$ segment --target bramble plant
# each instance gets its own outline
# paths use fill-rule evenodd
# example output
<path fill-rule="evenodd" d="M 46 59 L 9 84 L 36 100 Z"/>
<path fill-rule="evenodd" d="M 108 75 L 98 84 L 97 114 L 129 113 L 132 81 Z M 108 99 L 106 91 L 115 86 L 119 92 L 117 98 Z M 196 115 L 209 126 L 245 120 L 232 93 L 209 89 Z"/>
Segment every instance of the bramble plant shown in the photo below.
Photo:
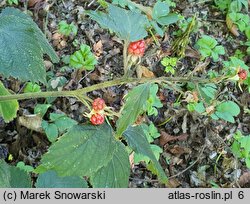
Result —
<path fill-rule="evenodd" d="M 250 145 L 249 147 L 250 139 L 250 135 L 248 135 L 244 136 L 240 131 L 237 131 L 233 136 L 233 142 L 231 146 L 231 149 L 233 153 L 235 156 L 236 157 L 240 159 L 244 159 L 247 167 L 250 169 Z"/>
<path fill-rule="evenodd" d="M 165 67 L 165 72 L 167 73 L 171 72 L 170 73 L 174 75 L 175 74 L 175 70 L 174 67 L 176 67 L 178 59 L 175 57 L 171 58 L 169 57 L 165 57 L 161 60 L 161 64 Z"/>
<path fill-rule="evenodd" d="M 81 44 L 80 48 L 81 49 L 75 52 L 70 56 L 70 60 L 69 64 L 74 68 L 79 69 L 93 70 L 95 65 L 97 64 L 97 61 L 95 57 L 92 53 L 89 46 L 84 44 Z"/>
<path fill-rule="evenodd" d="M 240 107 L 234 102 L 218 96 L 221 91 L 219 85 L 233 81 L 236 76 L 239 83 L 250 86 L 248 68 L 244 63 L 233 58 L 226 62 L 223 71 L 200 77 L 193 76 L 195 72 L 187 75 L 171 77 L 134 78 L 135 67 L 140 64 L 146 50 L 144 41 L 148 36 L 148 31 L 153 37 L 151 28 L 154 28 L 155 32 L 162 36 L 168 25 L 177 21 L 178 15 L 170 13 L 168 1 L 157 1 L 152 8 L 143 6 L 128 0 L 114 0 L 112 4 L 102 1 L 102 11 L 86 11 L 86 15 L 97 22 L 104 29 L 110 30 L 112 34 L 119 38 L 123 48 L 123 77 L 73 90 L 63 90 L 62 87 L 66 80 L 64 76 L 55 76 L 52 71 L 46 73 L 42 55 L 47 54 L 53 63 L 58 63 L 59 59 L 41 31 L 29 16 L 14 8 L 3 9 L 0 15 L 0 48 L 0 72 L 3 78 L 13 77 L 22 82 L 27 82 L 27 87 L 24 93 L 13 94 L 6 88 L 4 83 L 0 82 L 0 115 L 6 123 L 12 121 L 17 117 L 17 112 L 19 108 L 19 100 L 29 99 L 46 98 L 46 103 L 36 105 L 31 119 L 19 117 L 19 123 L 27 121 L 26 127 L 45 135 L 51 144 L 39 163 L 34 169 L 20 162 L 17 166 L 10 165 L 1 158 L 0 163 L 0 172 L 6 172 L 0 175 L 0 187 L 32 187 L 32 181 L 28 172 L 38 175 L 34 185 L 39 188 L 46 187 L 95 187 L 128 187 L 130 172 L 129 152 L 135 152 L 135 162 L 144 161 L 147 168 L 156 176 L 160 183 L 167 184 L 168 177 L 158 161 L 163 150 L 153 142 L 160 136 L 157 129 L 149 119 L 158 115 L 158 109 L 164 106 L 157 93 L 163 88 L 180 93 L 180 97 L 190 96 L 179 103 L 188 103 L 188 111 L 197 111 L 201 116 L 216 120 L 221 119 L 233 123 L 240 112 Z M 87 94 L 93 91 L 130 83 L 132 87 L 124 97 L 120 109 L 117 113 L 104 98 L 91 98 Z M 84 119 L 80 121 L 75 120 L 63 113 L 51 112 L 53 100 L 57 97 L 63 97 L 74 98 L 81 102 L 86 109 L 83 113 Z M 95 55 L 91 51 L 91 47 L 85 44 L 81 44 L 79 49 L 72 54 L 67 61 L 71 68 L 80 69 L 86 72 L 94 70 L 97 63 Z M 204 36 L 197 43 L 203 58 L 212 57 L 214 61 L 218 61 L 220 56 L 225 53 L 224 47 L 218 46 L 216 40 L 208 36 Z M 184 32 L 182 38 L 178 38 L 174 46 L 177 50 L 177 56 L 183 57 L 196 21 L 194 16 Z M 180 58 L 168 57 L 162 61 L 168 72 L 174 73 L 173 68 Z M 149 116 L 146 120 L 138 121 L 140 115 Z M 132 62 L 131 55 L 137 55 L 137 60 Z M 32 117 L 37 118 L 35 126 Z M 36 82 L 42 88 L 35 86 Z M 17 174 L 20 179 L 15 179 Z M 241 148 L 247 147 L 241 144 Z"/>
<path fill-rule="evenodd" d="M 65 21 L 60 21 L 58 25 L 58 29 L 61 34 L 65 36 L 69 36 L 71 35 L 76 36 L 77 34 L 78 29 L 76 25 L 73 22 L 69 24 Z"/>
<path fill-rule="evenodd" d="M 207 57 L 212 57 L 213 61 L 218 61 L 219 57 L 219 55 L 224 55 L 225 53 L 224 47 L 222 46 L 217 46 L 218 42 L 213 38 L 209 36 L 205 35 L 203 35 L 202 38 L 197 41 L 196 46 L 200 52 L 202 56 L 202 60 L 206 58 Z"/>
<path fill-rule="evenodd" d="M 7 3 L 10 5 L 14 5 L 12 4 L 18 5 L 19 1 L 17 0 L 7 0 Z"/>

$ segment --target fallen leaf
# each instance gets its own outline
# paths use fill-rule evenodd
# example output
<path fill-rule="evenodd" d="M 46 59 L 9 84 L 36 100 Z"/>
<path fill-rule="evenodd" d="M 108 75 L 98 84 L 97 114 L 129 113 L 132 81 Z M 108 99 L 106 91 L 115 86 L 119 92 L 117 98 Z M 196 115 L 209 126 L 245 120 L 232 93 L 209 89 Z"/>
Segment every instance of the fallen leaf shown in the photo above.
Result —
<path fill-rule="evenodd" d="M 40 116 L 36 115 L 27 115 L 23 116 L 20 116 L 18 119 L 18 121 L 20 125 L 25 127 L 31 130 L 33 130 L 37 132 L 44 133 L 44 132 L 41 126 L 42 122 L 42 118 Z"/>
<path fill-rule="evenodd" d="M 134 168 L 134 152 L 132 152 L 129 156 L 129 160 L 131 168 Z"/>
<path fill-rule="evenodd" d="M 171 188 L 178 188 L 176 187 L 180 186 L 181 182 L 176 178 L 171 178 L 168 180 L 168 184 L 167 182 L 166 187 Z"/>
<path fill-rule="evenodd" d="M 28 0 L 28 7 L 33 7 L 37 4 L 42 2 L 45 0 Z"/>
<path fill-rule="evenodd" d="M 160 145 L 163 146 L 167 144 L 168 142 L 176 140 L 183 141 L 187 139 L 188 135 L 188 134 L 185 133 L 178 136 L 174 136 L 170 135 L 167 133 L 163 131 L 161 131 L 160 134 L 161 134 L 160 139 Z"/>
<path fill-rule="evenodd" d="M 147 68 L 148 67 L 142 66 L 138 66 L 136 70 L 137 74 L 138 79 L 139 78 L 143 77 L 148 78 L 153 78 L 155 77 L 154 73 Z"/>
<path fill-rule="evenodd" d="M 103 45 L 101 40 L 98 41 L 98 42 L 93 45 L 93 49 L 96 56 L 99 57 L 103 52 Z"/>
<path fill-rule="evenodd" d="M 241 187 L 245 186 L 246 184 L 250 184 L 250 172 L 246 172 L 242 174 L 239 179 L 239 183 Z"/>
<path fill-rule="evenodd" d="M 191 149 L 184 147 L 182 147 L 178 145 L 174 145 L 174 147 L 170 149 L 169 148 L 169 152 L 175 155 L 190 154 L 191 153 Z"/>

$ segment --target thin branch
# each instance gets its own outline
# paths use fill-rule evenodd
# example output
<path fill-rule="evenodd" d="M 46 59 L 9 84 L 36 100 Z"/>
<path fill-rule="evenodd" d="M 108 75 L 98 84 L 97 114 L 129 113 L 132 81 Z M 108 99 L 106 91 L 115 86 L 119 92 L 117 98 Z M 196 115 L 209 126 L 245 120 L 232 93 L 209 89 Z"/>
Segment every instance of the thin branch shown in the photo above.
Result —
<path fill-rule="evenodd" d="M 158 78 L 140 78 L 142 79 L 134 78 L 119 78 L 111 81 L 107 81 L 102 83 L 93 85 L 91 86 L 76 90 L 68 91 L 56 91 L 40 92 L 30 93 L 16 94 L 10 95 L 0 96 L 0 101 L 17 100 L 41 98 L 54 97 L 75 97 L 75 96 L 80 94 L 84 95 L 89 92 L 95 91 L 96 90 L 114 86 L 119 85 L 130 83 L 167 83 L 168 85 L 172 82 L 191 82 L 189 81 L 196 83 L 205 83 L 216 82 L 215 78 L 213 80 L 197 78 L 192 78 L 191 80 L 185 77 L 160 77 Z"/>

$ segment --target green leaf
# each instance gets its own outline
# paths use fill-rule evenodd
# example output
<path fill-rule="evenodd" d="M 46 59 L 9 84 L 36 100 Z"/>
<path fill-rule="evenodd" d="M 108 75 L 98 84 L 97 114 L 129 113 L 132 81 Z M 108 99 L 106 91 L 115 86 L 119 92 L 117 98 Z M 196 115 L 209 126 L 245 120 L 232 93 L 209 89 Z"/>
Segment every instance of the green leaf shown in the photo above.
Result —
<path fill-rule="evenodd" d="M 158 18 L 157 21 L 160 25 L 164 25 L 164 26 L 172 24 L 177 22 L 178 20 L 178 15 L 176 14 L 169 14 L 169 15 Z"/>
<path fill-rule="evenodd" d="M 49 107 L 50 109 L 51 105 L 52 104 L 37 104 L 34 109 L 34 114 L 39 114 L 41 117 L 42 118 L 46 113 Z"/>
<path fill-rule="evenodd" d="M 223 102 L 216 107 L 216 110 L 215 115 L 220 118 L 232 123 L 236 122 L 235 121 L 233 117 L 233 116 L 237 116 L 240 112 L 240 110 L 239 106 L 235 103 L 231 101 L 226 101 L 228 102 Z"/>
<path fill-rule="evenodd" d="M 241 147 L 245 149 L 249 154 L 250 152 L 250 136 L 244 136 L 246 137 L 242 137 L 240 141 L 241 145 Z"/>
<path fill-rule="evenodd" d="M 156 3 L 153 8 L 153 12 L 152 15 L 153 19 L 157 20 L 161 17 L 167 16 L 169 13 L 169 7 L 167 3 L 163 2 L 156 2 Z"/>
<path fill-rule="evenodd" d="M 44 173 L 39 175 L 36 184 L 36 188 L 87 188 L 88 186 L 87 182 L 82 178 L 78 176 L 73 176 L 59 177 L 55 171 L 48 171 Z"/>
<path fill-rule="evenodd" d="M 63 132 L 77 124 L 78 123 L 74 120 L 66 116 L 64 117 L 62 117 L 56 120 L 55 123 L 55 124 L 60 132 Z"/>
<path fill-rule="evenodd" d="M 17 168 L 18 168 L 26 172 L 31 172 L 35 169 L 31 166 L 27 165 L 26 166 L 24 162 L 21 161 L 17 163 Z"/>
<path fill-rule="evenodd" d="M 116 148 L 115 153 L 114 151 L 113 156 L 107 165 L 101 168 L 90 178 L 91 180 L 91 184 L 92 184 L 94 188 L 124 188 L 128 187 L 128 184 L 130 172 L 130 168 L 129 157 L 124 145 L 120 142 L 116 142 L 117 147 Z"/>
<path fill-rule="evenodd" d="M 133 88 L 127 95 L 125 99 L 126 99 L 126 101 L 122 110 L 121 115 L 117 122 L 117 135 L 122 135 L 122 134 L 127 128 L 127 127 L 135 122 L 138 116 L 143 110 L 143 108 L 146 104 L 149 97 L 150 89 L 150 84 L 146 83 Z"/>
<path fill-rule="evenodd" d="M 22 170 L 14 166 L 11 166 L 7 164 L 4 160 L 0 160 L 0 188 L 31 188 L 31 180 L 29 174 Z"/>
<path fill-rule="evenodd" d="M 0 51 L 0 72 L 6 77 L 12 76 L 21 80 L 26 81 L 39 82 L 46 83 L 46 72 L 43 61 L 43 54 L 47 54 L 51 58 L 54 63 L 60 61 L 55 52 L 51 46 L 50 46 L 42 32 L 29 16 L 16 9 L 12 8 L 5 8 L 0 15 L 0 45 L 1 43 Z"/>
<path fill-rule="evenodd" d="M 70 56 L 70 66 L 75 67 L 73 68 L 80 69 L 93 70 L 95 66 L 97 63 L 97 61 L 94 55 L 91 51 L 90 47 L 87 45 L 83 44 L 80 46 L 80 50 L 75 52 L 75 53 Z"/>
<path fill-rule="evenodd" d="M 205 107 L 204 106 L 203 102 L 198 102 L 200 103 L 197 103 L 195 107 L 195 111 L 199 112 L 197 113 L 202 113 L 206 111 Z"/>
<path fill-rule="evenodd" d="M 217 93 L 217 88 L 215 84 L 209 83 L 211 84 L 200 84 L 199 87 L 200 92 L 202 97 L 204 98 L 207 103 L 211 103 L 209 102 L 215 98 L 216 91 Z"/>
<path fill-rule="evenodd" d="M 35 83 L 29 82 L 28 82 L 25 87 L 23 91 L 24 93 L 35 92 L 41 92 L 41 89 L 39 85 Z"/>
<path fill-rule="evenodd" d="M 159 34 L 162 38 L 164 36 L 164 32 L 162 28 L 160 28 L 156 22 L 157 21 L 152 21 L 154 20 L 150 21 L 151 26 L 153 27 L 157 34 Z"/>
<path fill-rule="evenodd" d="M 140 154 L 135 153 L 134 158 L 134 163 L 137 164 L 141 161 L 144 161 L 147 165 L 150 161 L 150 158 L 147 156 Z M 157 160 L 159 160 L 160 155 L 163 151 L 162 148 L 159 147 L 159 146 L 152 144 L 150 144 L 150 147 L 153 153 Z"/>
<path fill-rule="evenodd" d="M 220 112 L 216 111 L 215 113 L 217 117 L 226 121 L 233 123 L 235 122 L 234 118 L 230 113 L 226 112 Z"/>
<path fill-rule="evenodd" d="M 231 114 L 232 116 L 236 116 L 240 113 L 240 109 L 238 105 L 235 102 L 231 101 L 226 101 L 228 102 L 223 102 L 219 104 L 216 108 L 217 111 L 220 112 L 227 112 Z"/>
<path fill-rule="evenodd" d="M 58 129 L 61 133 L 67 130 L 68 129 L 69 129 L 73 126 L 77 124 L 78 123 L 74 120 L 68 117 L 64 114 L 59 114 L 51 113 L 50 116 L 50 120 L 56 125 Z"/>
<path fill-rule="evenodd" d="M 0 116 L 3 117 L 3 118 L 5 122 L 9 122 L 15 118 L 17 113 L 18 108 L 19 110 L 19 105 L 17 100 L 12 100 L 8 101 L 4 101 L 0 102 Z M 11 95 L 7 89 L 4 86 L 0 80 L 0 96 Z"/>
<path fill-rule="evenodd" d="M 91 18 L 99 23 L 101 27 L 108 29 L 112 32 L 115 32 L 118 37 L 122 40 L 126 41 L 131 42 L 143 39 L 147 36 L 147 32 L 146 29 L 149 24 L 148 20 L 147 20 L 146 16 L 143 15 L 135 11 L 125 10 L 127 9 L 120 8 L 111 4 L 110 4 L 108 8 L 108 14 L 101 12 L 92 11 L 88 11 L 87 13 Z"/>
<path fill-rule="evenodd" d="M 59 133 L 58 134 L 58 129 L 56 125 L 52 123 L 48 123 L 47 121 L 43 120 L 42 123 L 42 127 L 45 131 L 47 137 L 50 142 L 55 142 L 57 138 Z"/>
<path fill-rule="evenodd" d="M 59 176 L 91 176 L 96 172 L 102 167 L 108 164 L 113 155 L 116 148 L 116 144 L 113 136 L 111 126 L 104 124 L 99 126 L 85 125 L 77 125 L 71 128 L 68 132 L 61 136 L 59 140 L 52 145 L 47 153 L 43 155 L 42 160 L 42 164 L 34 171 L 37 173 L 41 173 L 45 170 L 55 170 Z"/>
<path fill-rule="evenodd" d="M 159 178 L 160 181 L 164 183 L 167 182 L 167 177 L 161 166 L 157 160 L 147 140 L 143 130 L 141 126 L 136 126 L 134 127 L 130 126 L 123 134 L 123 135 L 131 148 L 137 153 L 140 154 L 144 155 L 150 158 L 154 167 L 157 171 L 156 173 Z"/>

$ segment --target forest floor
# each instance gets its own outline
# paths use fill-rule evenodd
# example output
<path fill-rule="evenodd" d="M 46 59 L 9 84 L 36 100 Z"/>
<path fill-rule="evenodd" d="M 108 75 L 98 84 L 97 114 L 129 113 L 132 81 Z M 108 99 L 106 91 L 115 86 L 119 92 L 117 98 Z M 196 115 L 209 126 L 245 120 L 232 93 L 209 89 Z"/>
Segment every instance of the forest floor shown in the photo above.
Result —
<path fill-rule="evenodd" d="M 236 123 L 231 123 L 221 120 L 212 120 L 195 112 L 191 112 L 187 110 L 184 96 L 172 90 L 160 87 L 158 94 L 163 105 L 158 111 L 158 116 L 147 116 L 140 120 L 152 121 L 161 134 L 160 138 L 155 140 L 154 144 L 161 146 L 163 150 L 159 160 L 170 181 L 167 186 L 160 184 L 155 176 L 148 170 L 143 162 L 132 166 L 129 187 L 151 188 L 156 187 L 179 187 L 183 188 L 196 187 L 250 187 L 250 173 L 244 161 L 235 157 L 231 150 L 232 138 L 236 131 L 240 130 L 244 135 L 250 135 L 250 117 L 249 112 L 243 112 L 235 118 Z M 123 75 L 123 53 L 121 41 L 116 37 L 100 27 L 96 22 L 84 15 L 84 10 L 95 10 L 100 8 L 98 1 L 70 0 L 47 1 L 43 0 L 32 0 L 28 7 L 28 12 L 46 35 L 48 39 L 62 61 L 54 66 L 49 60 L 45 61 L 46 68 L 51 74 L 51 83 L 56 83 L 56 89 L 73 90 L 114 79 Z M 214 1 L 175 0 L 176 6 L 172 8 L 171 12 L 179 12 L 185 19 L 191 18 L 196 12 L 198 23 L 197 29 L 190 36 L 190 42 L 186 52 L 186 56 L 178 62 L 176 68 L 180 76 L 184 76 L 202 63 L 199 52 L 193 47 L 203 33 L 213 37 L 226 49 L 226 53 L 217 63 L 210 60 L 206 62 L 203 74 L 212 69 L 219 70 L 223 66 L 222 61 L 235 54 L 236 50 L 244 52 L 245 47 L 240 45 L 244 36 L 234 36 L 227 27 L 224 14 L 215 6 Z M 0 145 L 7 145 L 9 153 L 13 155 L 13 162 L 23 161 L 35 167 L 39 162 L 42 154 L 46 152 L 50 144 L 46 137 L 37 132 L 32 131 L 20 124 L 17 119 L 7 124 L 0 118 Z M 167 76 L 161 63 L 160 52 L 171 57 L 171 45 L 176 37 L 175 33 L 179 30 L 178 24 L 171 24 L 162 37 L 157 37 L 160 46 L 156 45 L 150 35 L 147 39 L 147 48 L 141 64 L 149 70 L 155 76 Z M 76 51 L 80 44 L 85 44 L 89 45 L 97 58 L 98 63 L 93 71 L 74 72 L 65 62 L 67 57 Z M 53 101 L 50 111 L 57 113 L 64 113 L 78 122 L 85 122 L 83 114 L 86 110 L 82 104 L 73 98 L 58 98 Z M 107 105 L 113 107 L 117 112 L 121 108 L 123 96 L 132 88 L 134 84 L 120 85 L 92 92 L 88 96 L 92 98 L 100 97 L 105 100 Z M 220 97 L 226 97 L 238 103 L 243 107 L 250 108 L 250 94 L 246 91 L 242 91 L 231 83 L 227 83 L 220 87 Z M 78 29 L 77 35 L 66 37 L 58 34 L 58 23 L 63 20 L 75 24 Z M 37 103 L 44 103 L 43 99 L 31 99 L 20 101 L 19 116 L 32 114 L 34 107 Z M 15 92 L 20 92 L 24 84 L 9 79 L 7 86 Z M 135 2 L 148 6 L 154 6 L 155 0 L 142 0 Z M 20 0 L 19 5 L 11 5 L 25 11 L 25 4 Z M 250 57 L 246 55 L 242 58 L 246 65 L 250 66 Z M 9 6 L 2 1 L 0 9 Z M 179 101 L 179 107 L 175 104 Z"/>

